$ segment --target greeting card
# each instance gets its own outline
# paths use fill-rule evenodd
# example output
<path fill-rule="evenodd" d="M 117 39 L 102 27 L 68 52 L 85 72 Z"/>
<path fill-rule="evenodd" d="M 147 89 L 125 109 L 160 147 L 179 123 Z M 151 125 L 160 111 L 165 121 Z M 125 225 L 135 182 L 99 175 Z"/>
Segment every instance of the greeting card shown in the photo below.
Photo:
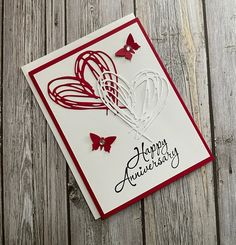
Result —
<path fill-rule="evenodd" d="M 23 67 L 23 71 L 36 98 L 53 132 L 91 210 L 95 218 L 100 217 L 104 218 L 128 206 L 212 160 L 213 156 L 191 116 L 138 18 L 133 15 L 129 15 L 99 30 Z"/>

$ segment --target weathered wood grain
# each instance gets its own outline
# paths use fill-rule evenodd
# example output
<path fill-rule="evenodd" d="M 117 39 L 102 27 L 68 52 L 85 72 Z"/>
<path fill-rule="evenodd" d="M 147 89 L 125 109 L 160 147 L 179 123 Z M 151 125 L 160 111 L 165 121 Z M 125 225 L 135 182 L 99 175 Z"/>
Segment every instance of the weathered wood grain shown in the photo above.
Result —
<path fill-rule="evenodd" d="M 69 190 L 70 204 L 70 220 L 71 240 L 71 244 L 78 244 L 78 240 L 82 244 L 110 244 L 142 244 L 142 231 L 141 208 L 140 202 L 104 221 L 99 220 L 95 222 L 74 179 L 70 172 Z M 68 43 L 77 39 L 117 19 L 129 13 L 133 12 L 133 1 L 127 1 L 123 0 L 113 1 L 104 0 L 100 1 L 82 1 L 75 0 L 71 1 L 68 1 L 67 8 L 67 41 Z"/>
<path fill-rule="evenodd" d="M 47 157 L 46 178 L 45 180 L 47 184 L 46 194 L 44 197 L 47 202 L 47 211 L 45 214 L 45 224 L 50 228 L 45 227 L 45 244 L 68 244 L 68 230 L 69 228 L 68 223 L 67 200 L 67 164 L 63 155 L 48 125 L 47 126 L 47 134 L 46 139 L 47 145 L 47 149 L 46 153 Z M 48 53 L 65 45 L 65 0 L 51 0 L 46 2 L 46 52 Z"/>
<path fill-rule="evenodd" d="M 36 232 L 36 228 L 41 221 L 36 218 L 35 213 L 38 209 L 40 203 L 35 203 L 34 194 L 34 176 L 35 164 L 34 160 L 36 156 L 32 154 L 33 149 L 35 153 L 40 152 L 34 145 L 38 139 L 33 139 L 33 129 L 32 94 L 28 85 L 20 69 L 21 66 L 35 59 L 43 54 L 44 38 L 43 28 L 44 18 L 44 5 L 42 1 L 18 1 L 10 0 L 4 2 L 3 52 L 4 59 L 3 64 L 3 155 L 4 211 L 4 230 L 5 244 L 34 244 L 39 241 Z M 39 163 L 46 156 L 39 154 Z M 43 139 L 40 136 L 39 140 Z"/>
<path fill-rule="evenodd" d="M 215 153 L 216 157 L 216 175 L 219 228 L 219 240 L 220 244 L 229 245 L 235 244 L 236 240 L 236 96 L 236 45 L 236 0 L 218 1 L 213 1 L 205 0 L 207 27 L 209 50 L 209 62 L 211 82 L 212 102 L 212 109 L 214 121 Z"/>
<path fill-rule="evenodd" d="M 52 29 L 57 25 L 55 21 L 55 15 L 64 21 L 64 17 L 58 12 L 57 5 L 47 1 L 47 11 L 46 20 L 48 24 L 52 23 L 52 27 L 47 25 L 48 42 L 45 42 L 45 6 L 43 1 L 24 1 L 26 2 L 13 3 L 7 2 L 4 13 L 6 19 L 4 27 L 4 49 L 7 54 L 13 52 L 13 56 L 9 56 L 8 61 L 3 67 L 3 78 L 5 82 L 3 88 L 4 96 L 3 100 L 4 118 L 3 124 L 4 128 L 3 142 L 4 146 L 4 161 L 7 165 L 4 164 L 4 186 L 6 186 L 4 198 L 4 207 L 6 207 L 5 232 L 5 236 L 6 244 L 67 244 L 68 239 L 67 210 L 66 181 L 66 164 L 49 129 L 35 99 L 31 97 L 31 92 L 19 68 L 21 66 L 45 54 L 46 46 L 48 52 L 64 45 L 65 36 L 58 32 L 59 28 Z M 62 1 L 61 8 L 64 12 L 64 3 Z M 60 28 L 64 32 L 64 24 Z"/>
<path fill-rule="evenodd" d="M 3 18 L 2 14 L 3 6 L 2 0 L 0 0 L 0 18 L 1 22 L 0 27 L 0 126 L 1 130 L 0 135 L 0 244 L 3 244 L 3 232 L 4 228 L 3 223 L 3 212 L 2 214 L 3 206 L 2 208 L 3 200 L 2 201 L 3 194 L 3 189 L 2 182 L 3 184 L 2 175 L 3 164 L 2 157 L 3 147 L 2 144 L 2 52 L 3 48 L 2 47 L 3 43 L 2 34 L 3 22 Z"/>
<path fill-rule="evenodd" d="M 211 144 L 211 136 L 209 107 L 206 55 L 204 31 L 203 10 L 201 2 L 197 0 L 159 1 L 145 1 L 137 0 L 136 7 L 137 16 L 140 17 L 144 24 L 167 68 L 182 96 L 209 145 Z M 146 243 L 151 244 L 216 244 L 217 241 L 216 228 L 213 177 L 213 170 L 212 163 L 194 172 L 147 198 L 144 203 L 145 213 L 145 221 Z"/>
<path fill-rule="evenodd" d="M 47 173 L 45 168 L 47 164 L 46 159 L 47 159 L 46 150 L 46 122 L 36 100 L 30 90 L 31 100 L 31 116 L 30 120 L 31 130 L 31 146 L 32 168 L 32 173 L 33 194 L 32 192 L 33 200 L 33 213 L 34 235 L 34 240 L 29 243 L 31 244 L 32 242 L 43 245 L 45 240 L 46 231 L 50 230 L 45 221 L 47 220 L 46 212 L 47 208 L 47 200 L 45 199 L 46 187 L 46 179 Z M 36 5 L 36 2 L 29 1 L 29 4 L 32 4 L 32 8 L 28 12 L 28 18 L 33 20 L 31 22 L 27 23 L 25 29 L 26 35 L 29 35 L 29 41 L 33 42 L 30 46 L 25 53 L 19 53 L 18 55 L 23 58 L 25 55 L 29 59 L 22 64 L 23 65 L 40 57 L 45 54 L 45 4 L 40 1 Z M 40 14 L 40 18 L 36 18 L 34 17 Z M 24 78 L 24 82 L 28 86 L 26 81 Z"/>

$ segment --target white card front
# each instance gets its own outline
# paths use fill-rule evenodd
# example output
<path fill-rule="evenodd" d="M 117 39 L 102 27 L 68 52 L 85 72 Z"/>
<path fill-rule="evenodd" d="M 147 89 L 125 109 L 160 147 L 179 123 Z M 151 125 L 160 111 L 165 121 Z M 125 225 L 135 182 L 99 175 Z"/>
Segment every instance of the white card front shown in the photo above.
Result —
<path fill-rule="evenodd" d="M 213 159 L 210 151 L 175 88 L 138 19 L 131 15 L 86 37 L 22 68 L 32 88 L 72 170 L 81 189 L 95 217 L 100 216 L 104 218 L 118 211 Z"/>

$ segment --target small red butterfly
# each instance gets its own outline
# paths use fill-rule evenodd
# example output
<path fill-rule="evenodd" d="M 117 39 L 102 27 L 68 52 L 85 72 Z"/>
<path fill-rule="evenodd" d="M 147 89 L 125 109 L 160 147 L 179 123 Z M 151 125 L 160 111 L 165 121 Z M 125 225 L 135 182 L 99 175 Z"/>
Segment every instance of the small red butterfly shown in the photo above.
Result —
<path fill-rule="evenodd" d="M 100 146 L 100 150 L 104 149 L 106 152 L 110 152 L 111 146 L 111 144 L 115 141 L 116 137 L 117 136 L 112 136 L 104 138 L 92 133 L 90 133 L 90 137 L 91 139 L 93 144 L 92 145 L 92 150 L 97 150 Z"/>
<path fill-rule="evenodd" d="M 129 60 L 131 60 L 132 56 L 135 52 L 134 50 L 138 50 L 140 47 L 140 45 L 134 41 L 134 39 L 131 33 L 128 37 L 126 43 L 123 48 L 120 49 L 114 54 L 119 57 L 124 57 Z"/>

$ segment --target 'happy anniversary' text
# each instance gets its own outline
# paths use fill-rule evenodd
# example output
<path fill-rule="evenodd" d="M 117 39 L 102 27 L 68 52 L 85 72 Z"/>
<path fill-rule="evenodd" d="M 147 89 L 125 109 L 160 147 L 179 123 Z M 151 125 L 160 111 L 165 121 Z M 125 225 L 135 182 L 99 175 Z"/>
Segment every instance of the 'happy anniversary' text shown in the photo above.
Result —
<path fill-rule="evenodd" d="M 171 168 L 177 168 L 179 165 L 179 153 L 176 147 L 170 151 L 167 141 L 164 139 L 155 143 L 148 147 L 142 142 L 141 147 L 134 147 L 134 155 L 130 158 L 125 167 L 124 176 L 121 181 L 116 184 L 115 188 L 115 192 L 119 193 L 123 190 L 126 184 L 128 184 L 132 186 L 136 186 L 137 179 L 142 177 L 149 172 L 155 170 L 159 166 L 165 163 L 170 164 Z"/>

